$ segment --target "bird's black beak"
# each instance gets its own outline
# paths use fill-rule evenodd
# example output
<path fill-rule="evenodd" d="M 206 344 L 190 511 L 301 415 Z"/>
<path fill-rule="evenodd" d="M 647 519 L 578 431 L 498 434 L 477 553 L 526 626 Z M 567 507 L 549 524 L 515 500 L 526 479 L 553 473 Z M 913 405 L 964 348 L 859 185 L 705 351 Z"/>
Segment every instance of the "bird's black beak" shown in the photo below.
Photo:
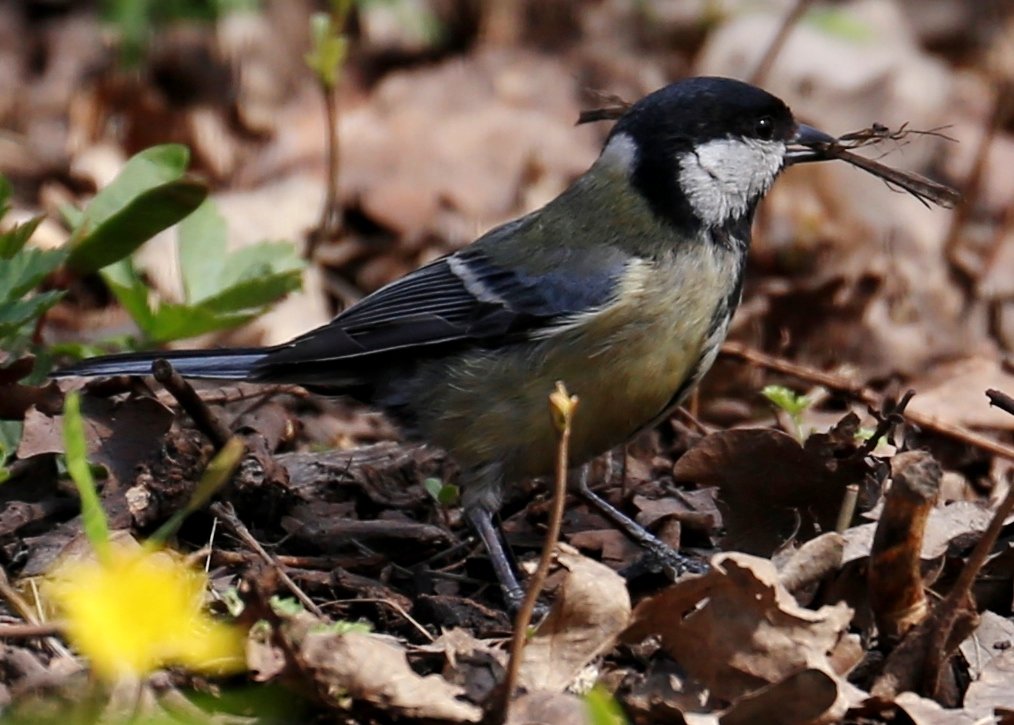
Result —
<path fill-rule="evenodd" d="M 825 151 L 838 142 L 835 138 L 819 130 L 804 124 L 797 124 L 796 133 L 790 141 L 788 150 L 786 154 L 786 165 L 792 165 L 802 163 L 825 160 L 831 158 Z"/>

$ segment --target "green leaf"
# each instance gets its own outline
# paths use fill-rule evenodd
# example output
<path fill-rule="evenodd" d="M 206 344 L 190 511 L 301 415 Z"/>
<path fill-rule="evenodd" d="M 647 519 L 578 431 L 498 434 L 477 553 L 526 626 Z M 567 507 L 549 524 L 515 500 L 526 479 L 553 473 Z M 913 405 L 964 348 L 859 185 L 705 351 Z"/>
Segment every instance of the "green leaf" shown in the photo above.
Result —
<path fill-rule="evenodd" d="M 311 41 L 311 49 L 305 56 L 305 62 L 317 77 L 319 82 L 329 89 L 333 89 L 337 84 L 348 50 L 347 38 L 343 34 L 342 22 L 336 22 L 331 14 L 322 12 L 313 14 L 310 21 Z"/>
<path fill-rule="evenodd" d="M 29 347 L 36 321 L 59 300 L 63 293 L 54 291 L 28 296 L 38 285 L 62 263 L 67 255 L 66 250 L 44 250 L 25 246 L 43 217 L 36 217 L 22 224 L 17 225 L 0 235 L 0 349 L 12 354 Z M 0 176 L 0 207 L 5 206 L 10 192 L 10 184 Z"/>
<path fill-rule="evenodd" d="M 349 633 L 354 633 L 369 634 L 373 631 L 373 627 L 371 623 L 367 621 L 336 620 L 332 622 L 322 622 L 311 626 L 309 632 L 341 635 Z"/>
<path fill-rule="evenodd" d="M 112 292 L 131 316 L 143 334 L 145 344 L 163 343 L 238 326 L 248 321 L 287 293 L 299 288 L 303 263 L 290 243 L 260 243 L 229 254 L 226 250 L 226 223 L 213 202 L 207 198 L 205 188 L 183 179 L 154 187 L 134 198 L 120 211 L 109 216 L 81 240 L 72 253 L 71 262 L 79 259 L 77 271 L 85 271 L 130 253 L 139 240 L 181 220 L 178 242 L 185 303 L 152 303 L 150 290 L 128 259 L 122 259 L 101 268 L 101 274 Z M 182 199 L 169 193 L 172 203 L 166 208 L 166 193 L 180 191 L 186 185 L 191 185 L 193 194 Z M 186 160 L 177 158 L 172 173 L 181 172 Z M 148 181 L 165 179 L 166 175 L 149 174 Z"/>
<path fill-rule="evenodd" d="M 9 230 L 0 235 L 0 258 L 5 260 L 10 259 L 17 253 L 21 251 L 44 217 L 40 215 L 33 218 L 21 224 L 17 224 Z"/>
<path fill-rule="evenodd" d="M 13 188 L 9 180 L 1 174 L 0 176 L 0 219 L 2 219 L 6 214 L 10 207 L 9 203 L 13 192 Z"/>
<path fill-rule="evenodd" d="M 154 312 L 150 321 L 141 329 L 150 343 L 163 343 L 193 337 L 215 331 L 237 327 L 255 317 L 257 312 L 230 314 L 221 314 L 196 306 L 191 306 L 172 303 L 163 303 Z"/>
<path fill-rule="evenodd" d="M 434 500 L 442 506 L 448 506 L 455 505 L 460 498 L 460 491 L 459 487 L 451 484 L 446 484 L 438 478 L 426 478 L 423 483 L 425 489 Z"/>
<path fill-rule="evenodd" d="M 269 600 L 269 605 L 274 612 L 280 616 L 296 616 L 305 610 L 303 606 L 295 597 L 284 597 L 277 595 L 273 595 Z"/>
<path fill-rule="evenodd" d="M 220 279 L 224 271 L 226 260 L 227 229 L 225 220 L 211 199 L 206 199 L 197 210 L 181 222 L 178 232 L 180 266 L 186 300 L 191 303 L 198 302 L 217 293 L 221 288 Z"/>
<path fill-rule="evenodd" d="M 101 274 L 110 290 L 132 318 L 141 330 L 146 332 L 153 324 L 154 314 L 148 302 L 149 289 L 137 273 L 132 263 L 128 258 L 111 265 L 107 266 L 101 270 Z"/>
<path fill-rule="evenodd" d="M 59 266 L 66 256 L 64 250 L 43 250 L 35 248 L 29 248 L 15 254 L 0 264 L 0 301 L 13 300 L 20 298 L 34 288 Z"/>
<path fill-rule="evenodd" d="M 92 272 L 127 257 L 152 236 L 177 223 L 197 209 L 207 196 L 208 188 L 202 183 L 190 180 L 178 180 L 154 187 L 136 195 L 115 212 L 105 217 L 101 222 L 95 223 L 90 214 L 91 206 L 87 210 L 81 229 L 85 229 L 84 234 L 73 241 L 68 266 L 78 273 Z"/>
<path fill-rule="evenodd" d="M 265 305 L 298 287 L 305 264 L 299 257 L 294 246 L 288 242 L 261 242 L 235 251 L 228 255 L 216 281 L 214 291 L 200 298 L 188 300 L 218 311 L 236 311 Z M 258 283 L 264 284 L 265 290 L 258 290 Z M 270 279 L 277 276 L 278 280 Z"/>
<path fill-rule="evenodd" d="M 825 8 L 815 7 L 806 13 L 804 21 L 827 35 L 858 44 L 869 43 L 877 39 L 877 34 L 871 26 L 865 23 L 849 10 L 844 8 L 829 7 Z"/>
<path fill-rule="evenodd" d="M 120 172 L 109 185 L 100 190 L 87 206 L 85 210 L 85 223 L 93 227 L 105 221 L 118 212 L 140 194 L 167 183 L 181 179 L 189 162 L 189 151 L 186 146 L 178 144 L 165 144 L 151 147 L 140 152 L 129 159 Z"/>
<path fill-rule="evenodd" d="M 787 413 L 794 418 L 797 418 L 808 409 L 812 402 L 807 396 L 798 394 L 794 391 L 783 386 L 773 385 L 768 385 L 761 392 L 769 401 Z"/>
<path fill-rule="evenodd" d="M 70 203 L 66 203 L 59 206 L 58 211 L 65 225 L 71 229 L 77 229 L 83 225 L 85 218 L 85 211 L 79 208 Z"/>
<path fill-rule="evenodd" d="M 237 313 L 254 314 L 286 294 L 299 288 L 304 262 L 299 258 L 293 245 L 286 242 L 264 242 L 246 247 L 231 253 L 226 252 L 226 223 L 211 200 L 207 201 L 179 226 L 180 261 L 187 303 L 201 314 L 213 313 L 211 317 L 225 315 L 231 317 Z"/>
<path fill-rule="evenodd" d="M 55 304 L 64 293 L 60 291 L 51 291 L 21 300 L 0 302 L 0 339 L 3 343 L 2 347 L 9 353 L 11 345 L 4 338 L 17 335 L 26 324 L 33 323 L 47 310 Z"/>
<path fill-rule="evenodd" d="M 101 344 L 76 341 L 68 341 L 53 343 L 47 346 L 45 350 L 52 359 L 71 360 L 76 361 L 122 351 L 136 349 L 136 342 L 130 336 L 122 335 L 104 339 Z"/>
<path fill-rule="evenodd" d="M 261 278 L 251 279 L 226 289 L 196 306 L 203 310 L 219 315 L 230 315 L 246 311 L 255 314 L 271 303 L 300 288 L 301 282 L 301 272 L 293 271 L 273 275 L 269 269 L 264 269 Z"/>
<path fill-rule="evenodd" d="M 83 529 L 93 548 L 100 559 L 108 556 L 109 540 L 108 524 L 87 459 L 87 450 L 83 418 L 80 411 L 80 394 L 75 391 L 67 394 L 65 401 L 63 434 L 68 471 L 78 491 L 81 502 Z"/>
<path fill-rule="evenodd" d="M 584 695 L 584 699 L 588 716 L 588 725 L 625 725 L 629 722 L 625 716 L 620 706 L 614 697 L 600 685 L 597 685 Z"/>

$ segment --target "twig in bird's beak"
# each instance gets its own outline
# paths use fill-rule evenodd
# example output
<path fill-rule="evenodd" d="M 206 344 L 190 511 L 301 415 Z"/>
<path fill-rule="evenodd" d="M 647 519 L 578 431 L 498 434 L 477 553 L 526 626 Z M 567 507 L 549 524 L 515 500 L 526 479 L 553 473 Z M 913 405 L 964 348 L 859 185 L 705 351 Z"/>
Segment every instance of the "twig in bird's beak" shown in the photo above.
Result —
<path fill-rule="evenodd" d="M 907 125 L 896 131 L 877 124 L 861 131 L 849 133 L 836 138 L 800 123 L 795 139 L 786 156 L 787 165 L 837 159 L 862 169 L 883 180 L 889 185 L 895 186 L 912 195 L 927 207 L 934 204 L 947 208 L 954 207 L 961 195 L 952 188 L 911 172 L 898 170 L 852 152 L 851 149 L 872 145 L 887 140 L 901 141 L 911 135 L 933 135 L 947 138 L 937 130 L 921 131 L 908 129 Z"/>

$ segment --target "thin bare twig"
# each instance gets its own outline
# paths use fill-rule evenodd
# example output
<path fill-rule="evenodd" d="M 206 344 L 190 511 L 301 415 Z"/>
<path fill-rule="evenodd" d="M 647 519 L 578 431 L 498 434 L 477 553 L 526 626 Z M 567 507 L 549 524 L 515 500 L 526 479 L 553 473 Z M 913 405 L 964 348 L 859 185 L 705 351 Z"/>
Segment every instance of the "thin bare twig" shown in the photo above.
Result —
<path fill-rule="evenodd" d="M 1007 518 L 1014 509 L 1014 487 L 1012 487 L 994 513 L 989 525 L 978 542 L 958 576 L 952 589 L 938 606 L 931 637 L 927 649 L 928 654 L 923 671 L 923 692 L 931 697 L 935 695 L 940 685 L 940 676 L 950 651 L 947 646 L 952 637 L 952 633 L 962 613 L 966 608 L 965 603 L 970 601 L 973 584 L 994 546 Z"/>
<path fill-rule="evenodd" d="M 60 635 L 62 631 L 62 627 L 61 623 L 52 621 L 43 623 L 26 623 L 0 624 L 0 640 L 9 639 L 20 639 L 46 637 L 51 637 Z"/>
<path fill-rule="evenodd" d="M 261 559 L 276 571 L 280 579 L 290 591 L 302 604 L 308 611 L 320 617 L 324 616 L 322 611 L 296 583 L 289 576 L 284 568 L 253 536 L 242 521 L 237 517 L 231 504 L 224 502 L 215 502 L 208 509 L 249 548 L 259 555 Z"/>
<path fill-rule="evenodd" d="M 558 382 L 556 391 L 550 396 L 551 413 L 559 433 L 556 474 L 553 492 L 552 506 L 540 559 L 521 606 L 515 618 L 507 670 L 499 695 L 494 701 L 499 706 L 490 711 L 501 722 L 506 720 L 509 703 L 519 676 L 524 646 L 528 636 L 528 630 L 538 597 L 544 585 L 560 533 L 566 496 L 569 446 L 574 411 L 578 403 L 578 398 L 568 394 L 562 382 Z"/>
<path fill-rule="evenodd" d="M 848 145 L 839 144 L 836 140 L 825 144 L 809 145 L 803 155 L 797 155 L 795 161 L 807 160 L 814 161 L 837 159 L 861 169 L 883 180 L 889 187 L 899 189 L 910 194 L 928 208 L 933 204 L 948 208 L 955 206 L 962 197 L 956 190 L 915 173 L 892 168 L 872 159 L 853 153 Z M 908 130 L 903 134 L 924 133 L 928 132 Z"/>
<path fill-rule="evenodd" d="M 843 134 L 837 137 L 838 144 L 849 149 L 855 149 L 879 144 L 888 141 L 907 142 L 908 137 L 912 135 L 919 135 L 935 137 L 954 142 L 958 140 L 942 132 L 951 126 L 942 126 L 926 130 L 911 129 L 906 121 L 897 130 L 893 130 L 888 127 L 878 123 L 874 123 L 868 128 L 860 131 Z"/>
<path fill-rule="evenodd" d="M 1001 391 L 993 389 L 987 389 L 985 392 L 990 401 L 990 405 L 998 408 L 1014 416 L 1014 398 L 1007 394 Z"/>
<path fill-rule="evenodd" d="M 401 606 L 396 602 L 390 599 L 373 597 L 374 598 L 361 598 L 333 600 L 326 604 L 336 604 L 372 603 L 383 604 L 388 606 L 399 614 L 419 632 L 422 634 L 425 639 L 432 643 L 435 639 L 432 634 L 428 631 Z"/>
<path fill-rule="evenodd" d="M 228 426 L 205 403 L 190 384 L 179 374 L 168 360 L 158 359 L 152 363 L 152 375 L 176 400 L 194 422 L 198 429 L 208 437 L 217 450 L 222 448 L 231 437 Z"/>
<path fill-rule="evenodd" d="M 881 398 L 869 388 L 842 376 L 824 372 L 777 357 L 736 342 L 725 342 L 721 354 L 738 359 L 846 394 L 871 407 L 879 409 L 883 404 Z M 905 416 L 908 421 L 922 428 L 948 437 L 1005 459 L 1014 461 L 1014 448 L 962 427 L 916 411 L 906 411 Z"/>
<path fill-rule="evenodd" d="M 32 607 L 25 599 L 10 583 L 5 569 L 0 566 L 0 599 L 6 601 L 10 608 L 26 621 L 26 626 L 40 627 L 47 625 L 41 622 Z M 68 659 L 74 659 L 73 655 L 57 636 L 43 635 L 46 646 L 54 655 Z"/>
<path fill-rule="evenodd" d="M 909 403 L 915 394 L 915 390 L 908 390 L 896 404 L 886 400 L 880 410 L 870 408 L 869 412 L 876 418 L 878 423 L 875 430 L 852 455 L 856 458 L 864 458 L 876 449 L 881 439 L 890 434 L 893 429 L 904 422 L 904 413 Z"/>
<path fill-rule="evenodd" d="M 316 250 L 322 242 L 336 238 L 341 230 L 343 223 L 342 209 L 339 201 L 338 182 L 340 167 L 340 143 L 338 127 L 338 103 L 336 89 L 328 88 L 320 84 L 325 106 L 325 116 L 328 129 L 325 137 L 326 141 L 327 175 L 325 195 L 320 218 L 316 227 L 309 235 L 305 253 L 306 259 L 313 259 Z"/>

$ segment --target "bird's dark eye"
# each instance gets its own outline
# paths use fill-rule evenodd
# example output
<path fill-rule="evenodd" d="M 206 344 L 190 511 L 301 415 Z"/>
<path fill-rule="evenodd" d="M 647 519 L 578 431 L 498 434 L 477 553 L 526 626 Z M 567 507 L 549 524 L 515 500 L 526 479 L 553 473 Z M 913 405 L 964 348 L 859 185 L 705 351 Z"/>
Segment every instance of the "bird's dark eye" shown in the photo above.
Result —
<path fill-rule="evenodd" d="M 755 122 L 754 131 L 756 136 L 762 140 L 771 140 L 774 133 L 774 123 L 771 117 L 767 116 L 762 116 Z"/>

